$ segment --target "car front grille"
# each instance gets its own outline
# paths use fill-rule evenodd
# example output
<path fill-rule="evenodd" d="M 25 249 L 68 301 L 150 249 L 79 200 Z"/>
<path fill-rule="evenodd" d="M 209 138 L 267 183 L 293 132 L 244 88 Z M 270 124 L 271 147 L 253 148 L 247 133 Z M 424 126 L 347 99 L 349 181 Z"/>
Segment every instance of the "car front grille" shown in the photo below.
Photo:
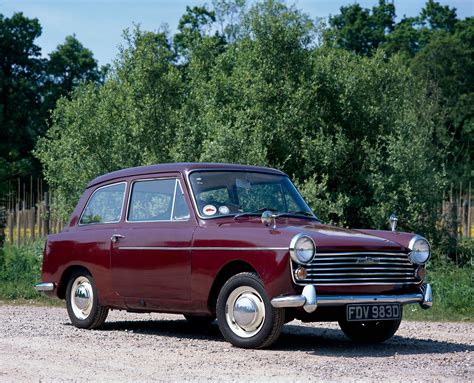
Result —
<path fill-rule="evenodd" d="M 410 262 L 406 253 L 394 252 L 342 252 L 340 253 L 317 253 L 313 260 L 309 265 L 305 265 L 307 272 L 307 277 L 302 280 L 296 280 L 293 273 L 294 282 L 302 285 L 306 284 L 329 285 L 367 285 L 390 284 L 415 284 L 421 281 L 415 276 L 416 266 Z M 292 262 L 292 267 L 294 271 L 299 266 Z"/>

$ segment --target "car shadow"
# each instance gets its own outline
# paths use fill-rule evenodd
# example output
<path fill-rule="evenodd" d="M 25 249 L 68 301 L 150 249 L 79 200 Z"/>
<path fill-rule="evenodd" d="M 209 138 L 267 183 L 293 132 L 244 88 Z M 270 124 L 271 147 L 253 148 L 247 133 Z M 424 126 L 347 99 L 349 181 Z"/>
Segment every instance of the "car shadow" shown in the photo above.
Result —
<path fill-rule="evenodd" d="M 474 352 L 474 345 L 467 343 L 461 343 L 442 341 L 431 339 L 420 339 L 397 335 L 385 342 L 380 344 L 364 344 L 353 342 L 346 337 L 340 329 L 315 328 L 291 324 L 285 326 L 283 332 L 277 342 L 274 343 L 273 349 L 277 350 L 294 351 L 304 351 L 317 356 L 330 356 L 353 357 L 367 356 L 372 357 L 385 357 L 399 355 L 431 354 L 469 351 Z"/>
<path fill-rule="evenodd" d="M 459 343 L 426 339 L 420 339 L 396 335 L 386 342 L 381 344 L 363 344 L 351 342 L 339 329 L 311 327 L 295 324 L 286 324 L 280 337 L 269 350 L 282 351 L 302 351 L 314 356 L 369 357 L 383 357 L 399 355 L 431 354 L 457 352 L 474 352 L 474 346 L 467 343 Z M 163 336 L 178 338 L 208 340 L 219 342 L 225 341 L 220 332 L 216 321 L 209 325 L 199 327 L 184 320 L 138 320 L 136 321 L 122 321 L 106 322 L 98 331 L 117 331 L 132 332 L 137 334 Z"/>

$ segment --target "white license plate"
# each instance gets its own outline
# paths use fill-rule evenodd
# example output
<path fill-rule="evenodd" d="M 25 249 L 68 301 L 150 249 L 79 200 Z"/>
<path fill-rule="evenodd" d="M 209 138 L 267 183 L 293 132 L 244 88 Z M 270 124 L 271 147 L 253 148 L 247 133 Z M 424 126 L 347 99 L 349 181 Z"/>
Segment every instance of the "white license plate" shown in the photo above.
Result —
<path fill-rule="evenodd" d="M 389 320 L 400 319 L 401 313 L 400 304 L 396 303 L 391 304 L 351 304 L 346 306 L 346 317 L 348 321 L 370 321 Z"/>

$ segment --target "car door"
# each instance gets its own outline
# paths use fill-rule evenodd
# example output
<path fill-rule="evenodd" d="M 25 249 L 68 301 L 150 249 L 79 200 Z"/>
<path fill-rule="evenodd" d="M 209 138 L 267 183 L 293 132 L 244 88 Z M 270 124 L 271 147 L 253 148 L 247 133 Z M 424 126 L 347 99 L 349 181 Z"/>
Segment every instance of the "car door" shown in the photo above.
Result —
<path fill-rule="evenodd" d="M 99 186 L 91 194 L 74 230 L 74 233 L 68 246 L 70 250 L 71 254 L 66 254 L 75 261 L 80 260 L 80 264 L 89 269 L 95 279 L 96 285 L 102 299 L 110 301 L 111 291 L 110 275 L 107 271 L 110 263 L 111 247 L 111 238 L 121 226 L 121 221 L 124 208 L 126 189 L 126 182 L 121 181 L 115 183 Z"/>
<path fill-rule="evenodd" d="M 132 180 L 129 188 L 128 203 L 125 220 L 112 244 L 111 264 L 113 285 L 116 292 L 122 296 L 129 307 L 158 307 L 171 309 L 181 302 L 190 301 L 191 255 L 191 244 L 196 225 L 196 221 L 190 213 L 189 200 L 185 194 L 179 175 L 163 175 L 158 178 L 138 179 Z"/>

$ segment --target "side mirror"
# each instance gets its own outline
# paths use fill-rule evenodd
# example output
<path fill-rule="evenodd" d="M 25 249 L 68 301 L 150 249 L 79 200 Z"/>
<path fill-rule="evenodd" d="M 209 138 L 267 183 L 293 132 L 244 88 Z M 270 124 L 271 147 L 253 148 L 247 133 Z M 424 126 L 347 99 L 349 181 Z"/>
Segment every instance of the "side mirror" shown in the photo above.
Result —
<path fill-rule="evenodd" d="M 261 222 L 266 226 L 272 226 L 272 230 L 275 230 L 276 228 L 276 215 L 271 212 L 273 211 L 267 210 L 266 210 L 262 213 L 261 218 Z"/>

